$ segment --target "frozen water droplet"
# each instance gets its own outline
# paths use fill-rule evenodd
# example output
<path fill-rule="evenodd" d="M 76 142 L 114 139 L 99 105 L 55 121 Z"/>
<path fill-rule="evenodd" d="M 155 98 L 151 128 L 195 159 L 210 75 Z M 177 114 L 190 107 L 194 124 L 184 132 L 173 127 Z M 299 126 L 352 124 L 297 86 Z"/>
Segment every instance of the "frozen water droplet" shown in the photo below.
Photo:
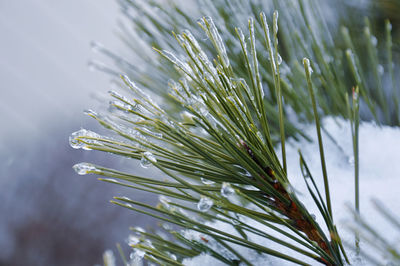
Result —
<path fill-rule="evenodd" d="M 202 177 L 201 180 L 202 183 L 206 185 L 211 185 L 215 183 L 214 181 L 206 179 Z"/>
<path fill-rule="evenodd" d="M 277 61 L 278 65 L 281 65 L 282 61 L 282 58 L 280 54 L 278 54 L 277 57 Z"/>
<path fill-rule="evenodd" d="M 81 129 L 77 131 L 72 133 L 69 138 L 69 143 L 72 148 L 77 149 L 92 150 L 86 145 L 89 144 L 95 144 L 100 145 L 100 141 L 93 139 L 90 138 L 101 138 L 101 136 L 94 132 L 89 130 L 83 129 Z"/>
<path fill-rule="evenodd" d="M 310 60 L 307 58 L 303 58 L 303 62 L 305 65 L 305 66 L 308 70 L 310 74 L 311 75 L 313 71 L 312 66 L 311 68 Z"/>
<path fill-rule="evenodd" d="M 222 196 L 224 197 L 228 197 L 234 194 L 235 191 L 234 190 L 230 184 L 231 183 L 223 182 L 221 189 L 221 191 L 220 191 Z"/>
<path fill-rule="evenodd" d="M 353 166 L 355 162 L 354 156 L 350 156 L 352 157 L 349 157 L 348 162 L 349 164 Z"/>
<path fill-rule="evenodd" d="M 128 113 L 134 109 L 131 105 L 123 103 L 124 102 L 118 101 L 110 101 L 109 103 L 111 108 L 109 109 L 112 113 L 115 110 L 119 110 Z"/>
<path fill-rule="evenodd" d="M 377 38 L 373 35 L 371 35 L 371 41 L 372 45 L 376 47 L 378 43 L 378 42 Z"/>
<path fill-rule="evenodd" d="M 84 109 L 84 114 L 94 117 L 98 117 L 98 114 L 94 111 L 91 109 L 86 109 L 85 111 Z"/>
<path fill-rule="evenodd" d="M 117 183 L 119 182 L 115 179 L 109 178 L 103 178 L 102 180 L 109 182 Z"/>
<path fill-rule="evenodd" d="M 140 163 L 143 168 L 149 168 L 153 163 L 157 162 L 157 160 L 155 156 L 150 152 L 144 152 L 141 159 L 141 163 Z"/>
<path fill-rule="evenodd" d="M 384 67 L 380 64 L 377 66 L 377 70 L 380 75 L 383 75 L 384 73 Z"/>
<path fill-rule="evenodd" d="M 126 200 L 130 201 L 132 199 L 128 198 L 130 197 L 125 196 L 121 197 L 122 200 Z"/>
<path fill-rule="evenodd" d="M 93 52 L 99 52 L 103 50 L 104 49 L 104 45 L 96 41 L 91 41 L 90 45 Z"/>
<path fill-rule="evenodd" d="M 247 177 L 251 177 L 251 173 L 241 166 L 239 165 L 233 165 L 241 171 L 239 172 L 240 174 L 245 176 Z"/>
<path fill-rule="evenodd" d="M 198 203 L 197 206 L 198 210 L 202 212 L 207 212 L 213 205 L 213 200 L 207 197 L 203 196 L 201 196 L 201 198 Z"/>
<path fill-rule="evenodd" d="M 310 214 L 310 215 L 313 220 L 316 220 L 316 215 L 314 214 Z"/>
<path fill-rule="evenodd" d="M 135 245 L 139 243 L 140 241 L 141 240 L 137 237 L 133 235 L 129 235 L 126 241 L 128 245 Z"/>
<path fill-rule="evenodd" d="M 97 70 L 97 66 L 95 62 L 91 61 L 89 61 L 87 65 L 87 66 L 89 70 L 89 71 L 93 72 Z"/>
<path fill-rule="evenodd" d="M 171 254 L 170 257 L 172 259 L 176 261 L 177 259 L 176 255 L 175 254 Z"/>
<path fill-rule="evenodd" d="M 154 137 L 157 138 L 161 139 L 163 137 L 162 133 L 152 131 L 146 128 L 141 128 L 141 130 Z"/>
<path fill-rule="evenodd" d="M 82 162 L 84 163 L 79 163 L 74 165 L 73 168 L 77 174 L 81 175 L 85 175 L 91 173 L 99 172 L 99 171 L 93 164 Z"/>
<path fill-rule="evenodd" d="M 133 228 L 138 232 L 143 233 L 147 232 L 146 231 L 146 230 L 139 226 L 137 226 Z"/>

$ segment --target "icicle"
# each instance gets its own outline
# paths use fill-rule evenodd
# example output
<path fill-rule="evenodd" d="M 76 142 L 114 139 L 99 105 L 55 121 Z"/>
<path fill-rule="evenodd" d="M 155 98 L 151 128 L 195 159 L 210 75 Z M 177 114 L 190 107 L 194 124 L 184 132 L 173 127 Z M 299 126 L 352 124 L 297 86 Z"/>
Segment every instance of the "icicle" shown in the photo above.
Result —
<path fill-rule="evenodd" d="M 227 198 L 228 197 L 234 194 L 234 190 L 231 186 L 230 183 L 224 182 L 223 183 L 220 191 L 222 196 Z"/>
<path fill-rule="evenodd" d="M 155 156 L 150 152 L 144 152 L 142 156 L 141 161 L 140 163 L 143 168 L 149 168 L 153 163 L 157 162 L 157 160 Z"/>
<path fill-rule="evenodd" d="M 81 175 L 85 175 L 91 173 L 96 173 L 100 172 L 100 170 L 96 168 L 93 164 L 82 162 L 84 163 L 79 163 L 74 165 L 73 168 L 77 174 Z"/>
<path fill-rule="evenodd" d="M 207 212 L 212 207 L 214 203 L 213 200 L 207 197 L 203 196 L 201 196 L 201 198 L 198 203 L 197 206 L 198 210 L 202 212 Z"/>

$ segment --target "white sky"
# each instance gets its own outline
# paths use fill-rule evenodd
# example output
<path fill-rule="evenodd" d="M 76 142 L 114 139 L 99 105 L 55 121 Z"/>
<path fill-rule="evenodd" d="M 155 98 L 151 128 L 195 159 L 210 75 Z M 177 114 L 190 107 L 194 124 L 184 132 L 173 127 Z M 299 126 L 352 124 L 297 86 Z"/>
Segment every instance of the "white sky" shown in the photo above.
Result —
<path fill-rule="evenodd" d="M 34 135 L 42 134 L 43 128 L 54 122 L 61 122 L 66 123 L 77 119 L 75 115 L 91 104 L 88 101 L 90 92 L 99 91 L 107 91 L 108 77 L 101 73 L 88 71 L 87 61 L 92 57 L 96 57 L 90 49 L 89 44 L 91 40 L 97 40 L 114 49 L 120 42 L 113 32 L 115 30 L 118 8 L 115 0 L 98 1 L 94 0 L 23 0 L 19 1 L 9 0 L 0 0 L 0 137 L 7 138 L 11 136 L 15 138 L 22 137 L 22 133 Z"/>

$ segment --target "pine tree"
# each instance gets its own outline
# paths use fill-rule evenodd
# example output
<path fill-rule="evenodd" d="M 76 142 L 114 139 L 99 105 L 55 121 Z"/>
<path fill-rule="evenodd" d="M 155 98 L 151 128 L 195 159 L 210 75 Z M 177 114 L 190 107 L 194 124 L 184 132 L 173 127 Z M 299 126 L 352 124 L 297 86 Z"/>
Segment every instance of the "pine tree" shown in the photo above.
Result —
<path fill-rule="evenodd" d="M 362 34 L 351 34 L 348 28 L 341 26 L 339 31 L 333 30 L 332 23 L 324 18 L 319 1 L 215 1 L 195 1 L 202 15 L 209 15 L 196 22 L 191 18 L 197 15 L 195 11 L 189 12 L 174 2 L 167 6 L 154 1 L 140 1 L 120 0 L 121 6 L 127 19 L 134 24 L 134 32 L 121 25 L 120 36 L 132 49 L 137 58 L 134 64 L 95 43 L 96 49 L 112 57 L 120 70 L 100 68 L 113 75 L 122 71 L 126 73 L 114 82 L 130 91 L 129 97 L 111 90 L 110 114 L 99 114 L 91 110 L 85 112 L 114 133 L 109 136 L 103 136 L 91 131 L 82 129 L 72 134 L 70 138 L 71 147 L 102 151 L 139 160 L 143 168 L 154 167 L 163 173 L 163 178 L 139 176 L 88 163 L 81 163 L 74 166 L 78 174 L 95 174 L 103 176 L 100 180 L 160 195 L 160 204 L 154 207 L 125 197 L 116 197 L 112 203 L 159 219 L 164 222 L 163 227 L 173 238 L 132 228 L 140 237 L 131 237 L 130 244 L 134 249 L 132 263 L 142 258 L 163 265 L 182 265 L 183 260 L 205 253 L 226 264 L 253 264 L 255 260 L 243 255 L 243 249 L 262 260 L 265 254 L 302 265 L 314 264 L 339 265 L 350 263 L 334 220 L 322 136 L 321 117 L 331 115 L 344 117 L 351 122 L 355 169 L 355 217 L 361 225 L 356 231 L 355 249 L 359 254 L 359 241 L 374 232 L 359 216 L 358 127 L 360 120 L 373 119 L 377 124 L 399 125 L 398 97 L 392 51 L 391 24 L 385 21 L 385 44 L 377 44 L 368 19 Z M 324 188 L 320 191 L 300 151 L 300 166 L 310 195 L 314 200 L 324 223 L 319 225 L 306 206 L 300 201 L 287 173 L 285 142 L 288 136 L 295 138 L 309 138 L 299 128 L 298 124 L 314 122 L 317 131 Z M 384 91 L 381 72 L 387 70 L 391 81 Z M 142 45 L 151 45 L 158 56 L 150 55 Z M 270 18 L 261 11 L 273 8 L 277 9 Z M 383 207 L 378 207 L 384 216 L 396 221 Z M 275 244 L 272 249 L 262 244 L 266 239 Z M 222 225 L 231 227 L 231 231 L 219 230 Z M 400 257 L 393 250 L 393 262 Z M 279 143 L 282 157 L 277 155 Z M 144 71 L 139 70 L 140 65 L 146 66 Z M 388 251 L 390 247 L 386 245 L 382 251 Z M 367 58 L 360 56 L 366 52 Z"/>

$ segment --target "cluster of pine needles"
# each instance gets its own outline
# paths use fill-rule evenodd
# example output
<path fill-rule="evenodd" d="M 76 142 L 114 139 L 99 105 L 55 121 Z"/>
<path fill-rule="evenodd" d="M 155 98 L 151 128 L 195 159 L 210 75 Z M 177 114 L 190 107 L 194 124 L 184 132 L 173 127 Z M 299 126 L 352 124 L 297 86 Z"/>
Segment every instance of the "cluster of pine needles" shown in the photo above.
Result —
<path fill-rule="evenodd" d="M 360 238 L 375 231 L 359 216 L 358 126 L 361 120 L 372 120 L 379 124 L 399 125 L 398 96 L 392 50 L 391 23 L 385 20 L 382 45 L 372 34 L 370 22 L 366 18 L 363 32 L 354 36 L 344 25 L 336 32 L 321 12 L 322 7 L 319 1 L 249 1 L 195 1 L 200 13 L 209 15 L 195 22 L 192 18 L 193 14 L 173 2 L 163 5 L 156 1 L 141 1 L 121 0 L 120 5 L 133 30 L 121 23 L 120 37 L 131 48 L 136 56 L 134 64 L 95 43 L 96 49 L 113 58 L 119 70 L 96 65 L 100 69 L 114 76 L 117 85 L 131 92 L 125 96 L 118 92 L 110 90 L 110 111 L 102 115 L 91 110 L 85 112 L 114 133 L 107 137 L 82 128 L 70 136 L 71 147 L 92 150 L 97 150 L 139 160 L 144 168 L 152 167 L 159 170 L 161 177 L 140 176 L 88 163 L 77 164 L 73 168 L 80 174 L 98 174 L 102 181 L 160 195 L 160 204 L 153 206 L 125 197 L 115 197 L 111 203 L 160 219 L 169 236 L 132 228 L 136 235 L 129 238 L 129 245 L 134 249 L 129 260 L 121 253 L 124 263 L 134 263 L 143 259 L 162 265 L 182 265 L 183 261 L 205 253 L 229 265 L 253 265 L 253 261 L 241 251 L 249 250 L 258 256 L 268 255 L 302 265 L 316 262 L 327 265 L 341 265 L 350 263 L 334 220 L 321 131 L 325 130 L 320 122 L 320 118 L 328 115 L 345 117 L 351 123 L 355 168 L 355 216 L 360 225 L 356 231 L 355 249 L 359 253 Z M 314 123 L 317 132 L 324 188 L 318 188 L 305 160 L 299 150 L 300 167 L 309 193 L 318 208 L 323 224 L 318 224 L 314 217 L 299 199 L 287 173 L 285 141 L 288 137 L 308 138 L 298 127 L 299 123 Z M 379 251 L 388 253 L 393 260 L 399 259 L 398 252 L 381 247 Z M 398 226 L 396 219 L 377 203 L 382 214 Z M 270 18 L 260 11 L 272 8 L 277 9 Z M 267 246 L 260 239 L 276 243 L 272 249 Z M 282 157 L 278 158 L 276 148 L 280 143 Z M 222 224 L 233 229 L 228 231 L 218 229 Z M 153 47 L 153 53 L 147 52 L 145 45 Z"/>

